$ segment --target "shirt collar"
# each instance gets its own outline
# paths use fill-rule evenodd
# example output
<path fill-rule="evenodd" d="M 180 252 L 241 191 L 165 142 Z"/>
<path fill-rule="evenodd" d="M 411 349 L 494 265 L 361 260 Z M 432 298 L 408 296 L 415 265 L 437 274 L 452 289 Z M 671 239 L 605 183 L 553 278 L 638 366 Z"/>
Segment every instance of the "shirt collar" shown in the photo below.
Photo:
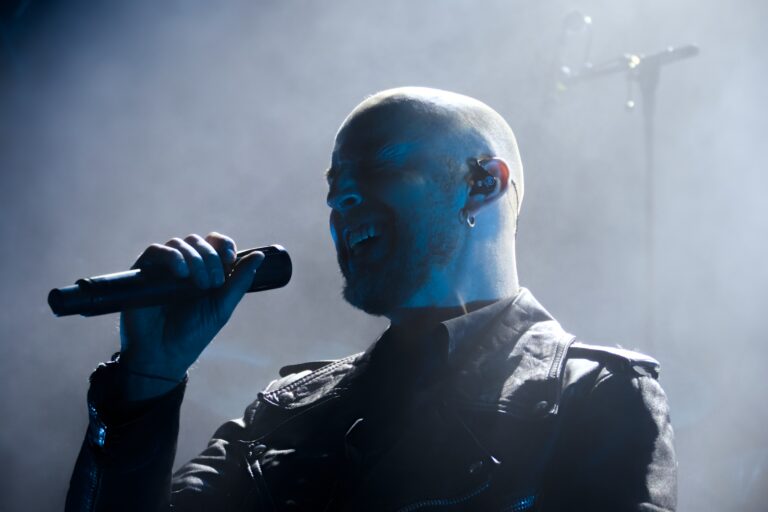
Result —
<path fill-rule="evenodd" d="M 384 354 L 390 355 L 396 353 L 401 356 L 407 356 L 409 351 L 411 355 L 431 353 L 436 356 L 448 359 L 455 353 L 457 348 L 472 344 L 471 340 L 476 338 L 493 323 L 493 319 L 498 316 L 524 292 L 531 293 L 522 287 L 516 296 L 501 299 L 471 310 L 467 313 L 436 323 L 434 328 L 424 330 L 421 340 L 412 339 L 407 341 L 398 338 L 397 329 L 391 326 L 381 334 L 379 338 L 365 350 L 362 360 L 366 362 L 372 358 L 379 359 Z M 418 342 L 420 346 L 413 346 Z"/>
<path fill-rule="evenodd" d="M 460 351 L 484 333 L 493 324 L 495 320 L 506 311 L 512 303 L 532 296 L 528 290 L 521 287 L 515 296 L 502 299 L 461 316 L 449 319 L 441 323 L 447 335 L 447 354 L 449 358 L 458 351 Z"/>
<path fill-rule="evenodd" d="M 439 340 L 436 350 L 447 352 L 449 366 L 448 373 L 454 401 L 457 405 L 528 417 L 542 417 L 557 413 L 566 352 L 573 339 L 536 300 L 528 290 L 522 288 L 516 296 L 502 300 L 456 318 L 444 321 L 438 327 Z M 365 373 L 364 368 L 369 367 L 371 351 L 388 334 L 385 334 L 364 353 L 356 354 L 330 364 L 289 384 L 264 395 L 265 400 L 283 408 L 292 409 L 308 405 L 327 395 L 337 396 L 349 389 L 352 382 Z"/>
<path fill-rule="evenodd" d="M 468 351 L 501 320 L 514 332 L 521 334 L 527 329 L 531 322 L 530 311 L 543 312 L 548 319 L 552 318 L 533 296 L 527 288 L 520 287 L 516 295 L 501 299 L 458 316 L 439 322 L 428 339 L 423 341 L 431 345 L 425 349 L 432 352 L 436 355 L 445 357 L 449 361 L 456 358 L 458 354 Z M 367 361 L 376 352 L 387 352 L 391 350 L 393 329 L 391 326 L 366 350 L 362 360 Z"/>

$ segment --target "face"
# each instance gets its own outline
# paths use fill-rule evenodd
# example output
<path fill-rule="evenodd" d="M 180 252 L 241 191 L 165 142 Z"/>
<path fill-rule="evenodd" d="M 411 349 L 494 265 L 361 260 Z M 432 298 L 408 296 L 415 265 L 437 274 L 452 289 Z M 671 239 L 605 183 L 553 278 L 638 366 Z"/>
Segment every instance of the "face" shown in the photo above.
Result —
<path fill-rule="evenodd" d="M 352 305 L 372 314 L 385 316 L 408 303 L 408 299 L 418 291 L 444 285 L 433 280 L 437 270 L 449 262 L 458 245 L 462 227 L 457 217 L 461 204 L 458 172 L 449 153 L 450 148 L 431 133 L 401 119 L 362 114 L 362 118 L 350 121 L 338 134 L 328 175 L 331 232 L 336 248 L 338 261 L 344 280 L 344 297 Z"/>

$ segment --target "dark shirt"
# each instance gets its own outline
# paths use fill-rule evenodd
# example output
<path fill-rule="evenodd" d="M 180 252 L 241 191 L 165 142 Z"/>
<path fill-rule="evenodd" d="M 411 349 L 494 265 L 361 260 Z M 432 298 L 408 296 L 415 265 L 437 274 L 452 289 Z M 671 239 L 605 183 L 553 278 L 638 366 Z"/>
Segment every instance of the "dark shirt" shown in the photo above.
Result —
<path fill-rule="evenodd" d="M 449 357 L 466 338 L 483 329 L 493 317 L 506 307 L 512 299 L 505 299 L 490 307 L 495 301 L 476 302 L 461 308 L 444 308 L 420 311 L 416 319 L 395 327 L 391 326 L 369 349 L 365 356 L 365 370 L 354 383 L 355 399 L 346 401 L 345 412 L 354 411 L 340 429 L 345 435 L 341 456 L 328 457 L 338 462 L 328 466 L 325 471 L 336 474 L 328 480 L 336 480 L 334 493 L 332 509 L 341 509 L 357 499 L 356 491 L 376 467 L 379 462 L 410 426 L 419 421 L 419 413 L 427 402 L 443 393 L 446 386 Z"/>

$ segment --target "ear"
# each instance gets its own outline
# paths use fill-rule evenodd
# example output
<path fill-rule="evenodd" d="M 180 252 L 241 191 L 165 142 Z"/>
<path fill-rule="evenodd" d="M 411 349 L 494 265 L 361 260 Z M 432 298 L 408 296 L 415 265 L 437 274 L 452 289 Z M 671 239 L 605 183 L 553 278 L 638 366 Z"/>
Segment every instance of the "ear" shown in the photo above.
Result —
<path fill-rule="evenodd" d="M 469 194 L 465 206 L 465 210 L 468 214 L 473 215 L 489 204 L 497 200 L 507 192 L 509 186 L 510 174 L 509 166 L 503 159 L 494 157 L 492 158 L 482 159 L 470 162 L 470 187 Z M 477 186 L 477 180 L 482 181 L 489 177 L 495 178 L 495 185 L 487 186 Z"/>

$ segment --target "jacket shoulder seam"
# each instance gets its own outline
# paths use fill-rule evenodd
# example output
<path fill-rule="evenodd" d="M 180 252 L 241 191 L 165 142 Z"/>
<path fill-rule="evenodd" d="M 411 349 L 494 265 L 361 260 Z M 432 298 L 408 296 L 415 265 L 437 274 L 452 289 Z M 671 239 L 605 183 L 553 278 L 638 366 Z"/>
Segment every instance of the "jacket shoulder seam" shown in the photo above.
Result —
<path fill-rule="evenodd" d="M 300 378 L 288 383 L 269 392 L 263 394 L 263 397 L 272 399 L 278 394 L 293 390 L 307 383 L 324 376 L 339 366 L 346 363 L 351 362 L 360 357 L 363 353 L 361 352 L 348 356 L 325 365 Z"/>
<path fill-rule="evenodd" d="M 573 358 L 581 358 L 593 360 L 605 366 L 612 373 L 631 373 L 638 376 L 647 376 L 658 378 L 660 367 L 660 363 L 652 357 L 642 353 L 622 348 L 587 344 L 576 340 L 570 347 L 566 357 Z"/>
<path fill-rule="evenodd" d="M 282 366 L 277 373 L 281 378 L 286 377 L 292 374 L 302 372 L 307 370 L 311 372 L 319 369 L 329 364 L 334 364 L 337 360 L 333 359 L 334 360 L 326 360 L 310 361 Z"/>
<path fill-rule="evenodd" d="M 596 389 L 604 383 L 612 379 L 619 377 L 629 378 L 630 381 L 639 382 L 643 379 L 649 379 L 653 381 L 658 380 L 652 375 L 622 372 L 623 373 L 618 373 L 610 370 L 604 367 L 602 371 L 597 377 L 592 385 L 592 390 Z"/>

